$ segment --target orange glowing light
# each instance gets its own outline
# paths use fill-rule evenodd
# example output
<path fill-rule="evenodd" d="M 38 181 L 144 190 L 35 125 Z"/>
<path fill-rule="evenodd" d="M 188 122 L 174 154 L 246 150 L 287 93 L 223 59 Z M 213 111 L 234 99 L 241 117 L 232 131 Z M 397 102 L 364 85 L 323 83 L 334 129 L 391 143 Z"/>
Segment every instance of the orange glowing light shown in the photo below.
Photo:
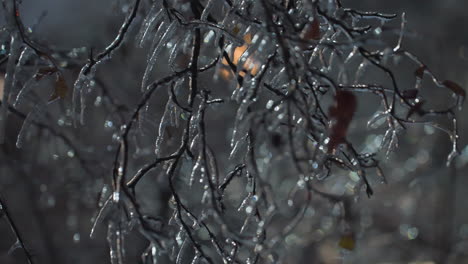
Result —
<path fill-rule="evenodd" d="M 242 55 L 252 43 L 252 34 L 248 33 L 243 38 L 245 42 L 242 46 L 236 47 L 229 56 L 233 64 L 237 66 Z M 248 71 L 254 77 L 259 71 L 261 66 L 259 61 L 253 57 L 249 57 L 243 67 L 243 71 L 239 71 L 239 76 L 244 77 Z M 232 78 L 230 71 L 224 68 L 219 71 L 219 73 L 224 79 L 228 80 Z M 229 64 L 227 60 L 223 57 L 222 64 L 228 66 Z"/>

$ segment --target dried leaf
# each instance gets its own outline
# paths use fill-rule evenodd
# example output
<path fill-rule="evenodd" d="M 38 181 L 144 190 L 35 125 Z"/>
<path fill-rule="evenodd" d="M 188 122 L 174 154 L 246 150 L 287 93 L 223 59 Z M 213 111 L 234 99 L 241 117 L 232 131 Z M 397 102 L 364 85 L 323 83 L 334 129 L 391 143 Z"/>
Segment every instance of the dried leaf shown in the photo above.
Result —
<path fill-rule="evenodd" d="M 416 113 L 420 115 L 421 115 L 425 112 L 422 109 L 422 107 L 424 103 L 424 101 L 420 101 L 418 102 L 412 106 L 410 110 L 409 110 L 407 114 L 406 119 L 410 118 L 414 113 Z"/>
<path fill-rule="evenodd" d="M 56 76 L 56 80 L 55 84 L 54 91 L 49 100 L 49 102 L 50 102 L 58 98 L 63 99 L 66 97 L 68 91 L 68 87 L 65 80 L 62 75 L 63 74 L 57 74 Z"/>
<path fill-rule="evenodd" d="M 328 147 L 328 151 L 331 152 L 340 144 L 346 141 L 346 136 L 348 128 L 353 118 L 355 112 L 357 108 L 357 100 L 355 96 L 352 92 L 346 91 L 338 91 L 335 97 L 335 102 L 334 106 L 330 107 L 329 112 L 329 116 L 331 120 L 331 124 L 329 129 L 330 133 L 330 138 Z"/>
<path fill-rule="evenodd" d="M 303 35 L 301 37 L 306 40 L 318 40 L 321 38 L 320 29 L 320 24 L 318 20 L 319 19 L 314 19 L 311 24 L 306 25 L 301 35 Z"/>
<path fill-rule="evenodd" d="M 57 72 L 57 68 L 55 67 L 46 67 L 42 68 L 39 68 L 38 70 L 33 77 L 38 81 L 42 79 L 42 78 L 46 76 L 51 75 Z"/>
<path fill-rule="evenodd" d="M 419 90 L 417 89 L 410 89 L 408 90 L 404 90 L 402 93 L 403 98 L 410 99 L 415 99 L 417 97 Z"/>
<path fill-rule="evenodd" d="M 441 83 L 452 91 L 452 92 L 461 97 L 464 99 L 466 95 L 466 93 L 464 89 L 461 86 L 454 82 L 449 80 L 446 80 Z"/>
<path fill-rule="evenodd" d="M 233 27 L 233 31 L 234 35 L 237 35 L 240 31 L 240 27 L 238 25 L 235 25 L 234 29 Z"/>
<path fill-rule="evenodd" d="M 350 234 L 345 234 L 340 238 L 339 245 L 340 247 L 349 250 L 353 250 L 355 247 L 356 242 L 355 241 L 354 236 L 351 232 Z"/>
<path fill-rule="evenodd" d="M 425 71 L 426 70 L 426 66 L 422 65 L 424 66 L 419 67 L 414 73 L 417 78 L 422 79 Z"/>

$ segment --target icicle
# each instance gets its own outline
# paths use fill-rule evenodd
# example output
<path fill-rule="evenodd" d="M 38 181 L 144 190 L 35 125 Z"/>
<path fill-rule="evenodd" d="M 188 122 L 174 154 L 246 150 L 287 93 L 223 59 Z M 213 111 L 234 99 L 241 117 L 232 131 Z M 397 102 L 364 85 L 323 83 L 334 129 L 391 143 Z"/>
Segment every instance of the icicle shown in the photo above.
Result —
<path fill-rule="evenodd" d="M 209 202 L 210 194 L 211 193 L 207 190 L 206 189 L 203 193 L 201 201 L 202 204 L 205 204 Z M 205 189 L 208 188 L 207 185 L 205 185 Z"/>
<path fill-rule="evenodd" d="M 120 192 L 118 191 L 114 191 L 112 195 L 112 199 L 114 203 L 119 203 L 120 199 Z"/>
<path fill-rule="evenodd" d="M 155 143 L 155 153 L 158 157 L 161 153 L 161 146 L 164 139 L 165 131 L 166 128 L 170 121 L 170 117 L 172 108 L 172 101 L 168 100 L 167 104 L 166 102 L 165 110 L 161 119 L 159 126 L 158 132 L 158 136 Z"/>
<path fill-rule="evenodd" d="M 89 64 L 86 64 L 81 70 L 74 84 L 73 94 L 72 99 L 72 114 L 75 127 L 78 118 L 77 116 L 79 112 L 80 118 L 80 124 L 84 124 L 85 97 L 87 90 L 92 84 L 92 80 L 94 77 L 96 67 L 92 67 L 92 69 L 89 69 Z"/>
<path fill-rule="evenodd" d="M 189 185 L 190 187 L 192 186 L 194 181 L 195 181 L 195 176 L 198 171 L 201 171 L 202 165 L 202 161 L 201 156 L 200 154 L 197 158 L 195 165 L 193 166 L 189 181 Z M 203 176 L 204 175 L 200 176 L 203 177 Z"/>
<path fill-rule="evenodd" d="M 20 241 L 17 239 L 15 243 L 9 248 L 7 255 L 11 255 L 16 249 L 22 248 Z"/>
<path fill-rule="evenodd" d="M 111 212 L 114 212 L 115 208 L 116 207 L 109 206 L 113 203 L 109 202 L 112 200 L 110 198 L 105 201 L 105 202 L 100 208 L 100 209 L 93 222 L 92 229 L 91 227 L 90 237 L 93 238 L 97 227 L 99 223 L 100 223 L 106 218 L 110 215 Z"/>
<path fill-rule="evenodd" d="M 9 59 L 8 60 L 5 78 L 3 91 L 2 104 L 0 110 L 0 144 L 3 144 L 4 140 L 7 115 L 8 113 L 8 108 L 10 93 L 12 91 L 13 87 L 14 76 L 16 68 L 16 61 L 20 53 L 21 43 L 20 38 L 16 36 L 18 34 L 11 34 L 10 51 Z"/>
<path fill-rule="evenodd" d="M 139 113 L 138 118 L 138 126 L 139 134 L 142 136 L 146 135 L 145 134 L 144 128 L 144 124 L 146 120 L 146 116 L 148 115 L 149 108 L 149 104 L 146 104 L 143 108 Z"/>
<path fill-rule="evenodd" d="M 191 263 L 192 264 L 197 264 L 199 263 L 201 259 L 201 255 L 197 252 L 194 257 Z"/>
<path fill-rule="evenodd" d="M 30 126 L 31 126 L 33 122 L 37 121 L 37 119 L 41 117 L 43 112 L 45 111 L 46 105 L 43 103 L 38 103 L 26 117 L 24 121 L 20 131 L 17 137 L 17 141 L 16 144 L 17 148 L 22 148 L 25 139 L 28 134 Z"/>
<path fill-rule="evenodd" d="M 151 264 L 157 264 L 157 256 L 158 258 L 157 247 L 154 245 L 152 245 L 151 248 L 151 254 L 153 263 Z"/>
<path fill-rule="evenodd" d="M 174 64 L 177 56 L 179 54 L 180 48 L 181 43 L 185 43 L 185 38 L 188 37 L 186 36 L 191 37 L 190 34 L 186 34 L 185 31 L 182 36 L 176 40 L 169 53 L 169 56 L 168 61 L 169 65 L 174 72 L 176 72 L 176 68 Z"/>
<path fill-rule="evenodd" d="M 194 135 L 192 140 L 190 144 L 189 143 L 189 148 L 192 153 L 195 152 L 196 148 L 197 144 L 198 146 L 199 135 L 197 134 L 198 135 Z"/>
<path fill-rule="evenodd" d="M 237 210 L 239 211 L 239 212 L 244 210 L 251 199 L 251 195 L 249 195 L 251 194 L 247 195 L 241 203 Z"/>
<path fill-rule="evenodd" d="M 214 5 L 215 0 L 208 0 L 208 1 L 203 11 L 200 19 L 203 21 L 207 20 L 207 18 L 212 9 Z"/>
<path fill-rule="evenodd" d="M 188 257 L 189 258 L 191 254 L 192 248 L 190 240 L 187 237 L 183 242 L 181 246 L 177 255 L 176 262 L 176 264 L 181 264 L 188 263 L 189 261 Z"/>
<path fill-rule="evenodd" d="M 381 52 L 382 56 L 381 63 L 381 65 L 387 65 L 389 60 L 392 56 L 393 54 L 393 50 L 389 48 L 385 48 L 383 52 Z"/>
<path fill-rule="evenodd" d="M 94 80 L 92 80 L 94 73 L 93 71 L 93 76 L 89 76 L 86 84 L 82 89 L 80 93 L 80 107 L 81 105 L 80 114 L 80 122 L 83 126 L 84 122 L 84 117 L 86 106 L 87 106 L 86 101 L 86 95 L 87 95 L 91 92 L 90 89 L 91 88 L 94 86 Z"/>
<path fill-rule="evenodd" d="M 171 122 L 171 126 L 175 127 L 179 127 L 180 123 L 180 115 L 182 114 L 182 110 L 178 106 L 173 103 L 172 105 L 171 118 L 170 117 Z M 170 99 L 173 100 L 177 100 L 177 99 L 180 94 L 180 90 L 183 89 L 184 81 L 184 77 L 180 77 L 175 83 L 173 89 L 175 98 L 172 98 L 172 93 L 170 93 Z"/>
<path fill-rule="evenodd" d="M 241 99 L 244 96 L 242 96 L 244 93 L 246 89 L 244 86 L 241 86 L 239 87 L 233 91 L 232 96 L 231 94 L 231 98 L 232 100 L 238 102 L 236 103 L 240 103 Z"/>
<path fill-rule="evenodd" d="M 381 120 L 384 118 L 389 114 L 386 112 L 377 111 L 371 118 L 367 123 L 367 127 L 372 129 L 376 129 L 381 126 L 384 122 L 386 120 Z"/>
<path fill-rule="evenodd" d="M 170 125 L 177 128 L 179 125 L 179 121 L 181 112 L 180 110 L 176 105 L 172 104 L 171 108 L 172 108 L 170 112 L 170 116 L 169 121 L 170 119 Z"/>
<path fill-rule="evenodd" d="M 355 83 L 359 83 L 357 82 L 361 81 L 362 76 L 363 76 L 368 65 L 368 63 L 367 61 L 363 61 L 359 66 L 356 72 L 355 79 Z"/>
<path fill-rule="evenodd" d="M 117 223 L 110 221 L 108 225 L 108 232 L 107 239 L 110 249 L 110 259 L 112 264 L 123 264 L 123 253 L 124 255 L 123 248 L 123 235 L 120 228 Z"/>
<path fill-rule="evenodd" d="M 251 217 L 250 213 L 245 219 L 243 224 L 240 230 L 241 235 L 245 230 L 246 229 Z"/>
<path fill-rule="evenodd" d="M 169 219 L 168 221 L 168 225 L 177 225 L 178 223 L 178 218 L 177 220 L 178 213 L 175 209 L 172 215 Z M 176 238 L 177 240 L 177 237 Z"/>
<path fill-rule="evenodd" d="M 282 67 L 280 71 L 276 74 L 275 75 L 271 81 L 270 84 L 273 88 L 278 88 L 280 85 L 280 81 L 281 79 L 284 75 L 286 71 L 285 67 Z"/>
<path fill-rule="evenodd" d="M 154 39 L 153 52 L 148 60 L 146 69 L 143 77 L 142 88 L 144 91 L 146 88 L 146 86 L 151 73 L 158 57 L 163 48 L 171 37 L 176 33 L 178 23 L 175 19 L 166 29 L 165 27 L 165 23 L 161 25 Z"/>
<path fill-rule="evenodd" d="M 350 60 L 354 58 L 358 52 L 359 51 L 358 47 L 354 47 L 352 51 L 351 51 L 346 59 L 345 58 L 344 64 L 346 64 L 350 62 Z"/>
<path fill-rule="evenodd" d="M 15 108 L 18 107 L 23 100 L 24 97 L 32 90 L 36 87 L 38 83 L 35 79 L 36 78 L 32 78 L 27 81 L 17 95 L 15 100 L 13 104 Z"/>
<path fill-rule="evenodd" d="M 233 157 L 246 140 L 250 122 L 249 120 L 251 116 L 244 120 L 240 120 L 236 119 L 232 135 L 231 142 L 231 148 L 232 148 L 230 157 Z"/>
<path fill-rule="evenodd" d="M 405 26 L 407 22 L 406 19 L 405 12 L 403 12 L 401 18 L 401 27 L 399 35 L 399 38 L 397 44 L 394 48 L 393 51 L 396 52 L 400 50 L 405 30 Z"/>
<path fill-rule="evenodd" d="M 101 190 L 99 197 L 98 203 L 98 207 L 101 208 L 103 207 L 106 201 L 109 194 L 110 189 L 108 185 L 104 185 Z"/>
<path fill-rule="evenodd" d="M 137 45 L 141 48 L 144 44 L 144 43 L 148 41 L 151 34 L 149 34 L 149 33 L 154 26 L 161 22 L 161 20 L 165 19 L 165 15 L 166 13 L 164 9 L 159 6 L 159 4 L 154 4 L 143 22 L 139 32 L 138 33 L 136 37 Z"/>
<path fill-rule="evenodd" d="M 457 119 L 455 118 L 454 117 L 452 121 L 453 123 L 453 131 L 449 133 L 450 138 L 452 142 L 452 150 L 447 157 L 446 166 L 449 167 L 451 163 L 456 157 L 460 155 L 457 148 L 458 137 L 457 132 Z"/>
<path fill-rule="evenodd" d="M 257 99 L 255 97 L 255 92 L 258 86 L 260 86 L 261 85 L 257 82 L 260 82 L 259 78 L 256 77 L 252 79 L 252 80 L 248 85 L 248 87 L 246 87 L 246 94 L 242 97 L 244 98 L 241 102 L 236 114 L 236 127 L 241 123 L 239 122 L 243 121 L 246 114 L 249 106 L 253 104 Z M 242 95 L 237 95 L 240 96 Z"/>
<path fill-rule="evenodd" d="M 333 61 L 336 56 L 336 52 L 334 51 L 332 51 L 330 55 L 328 63 L 327 72 L 330 72 L 332 69 L 333 64 L 334 66 Z"/>
<path fill-rule="evenodd" d="M 218 171 L 216 165 L 216 163 L 215 154 L 214 154 L 212 149 L 211 148 L 207 148 L 207 156 L 208 160 L 207 165 L 208 163 L 208 168 L 207 168 L 210 173 L 212 180 L 214 183 L 218 184 Z"/>
<path fill-rule="evenodd" d="M 385 155 L 387 159 L 388 159 L 393 150 L 398 147 L 398 139 L 397 130 L 395 129 L 391 129 L 391 128 L 387 130 L 385 134 L 381 144 L 380 149 L 387 147 L 387 150 Z"/>
<path fill-rule="evenodd" d="M 232 144 L 234 144 L 231 148 L 231 153 L 230 151 L 229 159 L 232 159 L 239 151 L 244 142 L 244 140 L 242 140 L 246 138 L 244 138 L 240 140 L 234 141 L 236 142 Z"/>
<path fill-rule="evenodd" d="M 17 85 L 16 85 L 18 80 L 17 79 L 18 73 L 22 71 L 26 62 L 30 57 L 29 55 L 31 54 L 30 49 L 30 48 L 26 46 L 21 53 L 18 59 L 18 61 L 16 67 L 15 73 L 13 76 L 13 82 L 12 86 L 13 90 Z"/>

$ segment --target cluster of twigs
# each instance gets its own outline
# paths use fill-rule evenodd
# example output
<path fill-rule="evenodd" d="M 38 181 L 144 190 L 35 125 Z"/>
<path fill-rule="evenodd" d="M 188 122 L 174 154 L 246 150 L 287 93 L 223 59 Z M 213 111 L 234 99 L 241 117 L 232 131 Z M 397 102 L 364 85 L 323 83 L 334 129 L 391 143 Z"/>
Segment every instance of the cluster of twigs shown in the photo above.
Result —
<path fill-rule="evenodd" d="M 248 263 L 283 262 L 289 259 L 286 241 L 292 237 L 306 244 L 314 242 L 308 236 L 316 223 L 308 212 L 320 201 L 339 205 L 341 209 L 337 223 L 343 225 L 341 247 L 348 249 L 354 248 L 354 229 L 350 209 L 353 197 L 359 196 L 363 187 L 369 197 L 374 193 L 367 175 L 375 172 L 385 180 L 377 156 L 388 156 L 398 144 L 398 137 L 407 127 L 421 124 L 432 126 L 448 135 L 453 144 L 448 163 L 456 156 L 458 135 L 455 112 L 464 100 L 465 91 L 453 81 L 440 81 L 428 67 L 402 45 L 406 22 L 403 16 L 395 46 L 382 41 L 382 35 L 395 31 L 388 25 L 397 15 L 358 11 L 343 7 L 340 1 L 236 0 L 179 1 L 163 0 L 148 4 L 140 0 L 134 0 L 116 37 L 102 52 L 90 56 L 74 83 L 71 110 L 73 120 L 84 124 L 87 100 L 97 80 L 94 72 L 122 46 L 136 37 L 130 30 L 140 16 L 144 18 L 136 38 L 137 45 L 149 50 L 141 88 L 128 88 L 140 98 L 127 117 L 119 113 L 122 122 L 112 168 L 112 194 L 103 202 L 95 220 L 91 233 L 102 224 L 107 224 L 111 263 L 125 263 L 124 239 L 129 232 L 138 231 L 149 243 L 142 255 L 144 263 L 156 263 L 160 257 L 181 263 Z M 20 64 L 22 55 L 29 49 L 40 62 L 31 80 L 39 83 L 44 76 L 56 75 L 56 85 L 48 103 L 38 104 L 42 112 L 47 112 L 47 106 L 59 99 L 66 100 L 67 91 L 62 72 L 66 70 L 58 61 L 70 59 L 54 55 L 54 51 L 44 51 L 25 33 L 15 1 L 3 0 L 9 21 L 7 30 L 11 37 L 9 56 L 1 60 L 8 61 L 7 72 L 2 108 L 25 119 L 23 129 L 31 124 L 48 130 L 73 149 L 80 165 L 92 175 L 92 170 L 81 156 L 81 151 L 67 135 L 37 120 L 37 113 L 23 114 L 10 104 L 10 91 L 15 91 L 15 65 Z M 375 94 L 381 99 L 381 108 L 369 121 L 369 127 L 386 125 L 381 147 L 374 152 L 362 153 L 348 137 L 359 103 L 358 96 L 361 92 Z M 161 211 L 157 216 L 143 210 L 138 197 L 138 184 L 156 169 L 170 192 L 170 218 Z M 137 128 L 146 123 L 151 99 L 158 94 L 169 95 L 160 121 L 153 154 L 144 155 L 145 165 L 138 168 L 132 155 L 138 141 L 150 137 Z M 457 97 L 454 104 L 442 110 L 426 109 L 421 92 L 424 78 Z M 210 131 L 223 135 L 228 134 L 206 121 L 217 112 L 223 114 L 232 127 L 229 156 L 216 152 Z M 352 171 L 357 177 L 352 194 L 327 191 L 326 183 L 332 171 Z M 399 58 L 414 62 L 414 88 L 404 89 L 398 84 L 392 61 Z M 109 111 L 119 111 L 119 106 L 104 87 L 102 95 L 108 97 Z M 367 72 L 383 72 L 390 82 L 375 80 Z M 172 72 L 154 81 L 154 75 L 163 65 Z M 448 128 L 433 121 L 437 115 L 452 121 Z M 21 103 L 22 95 L 32 90 L 25 85 L 18 92 L 17 101 Z M 284 164 L 288 169 L 280 170 L 277 164 Z M 289 182 L 294 184 L 283 186 L 277 182 Z M 175 135 L 168 135 L 169 128 L 175 131 Z M 229 165 L 219 168 L 218 163 Z"/>

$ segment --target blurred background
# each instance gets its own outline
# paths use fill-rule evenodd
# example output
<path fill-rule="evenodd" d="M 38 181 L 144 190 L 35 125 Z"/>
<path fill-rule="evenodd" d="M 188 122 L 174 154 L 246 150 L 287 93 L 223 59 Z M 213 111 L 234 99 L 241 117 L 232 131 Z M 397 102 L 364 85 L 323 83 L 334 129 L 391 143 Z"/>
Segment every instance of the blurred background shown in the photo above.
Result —
<path fill-rule="evenodd" d="M 317 237 L 318 246 L 311 249 L 297 244 L 291 251 L 292 255 L 301 256 L 301 263 L 362 263 L 399 264 L 468 263 L 468 212 L 466 203 L 468 180 L 466 176 L 468 162 L 467 135 L 467 119 L 468 107 L 458 113 L 461 156 L 448 168 L 445 163 L 452 144 L 446 135 L 422 126 L 410 127 L 401 139 L 399 149 L 382 162 L 388 183 L 383 185 L 375 178 L 373 182 L 375 194 L 369 199 L 363 195 L 353 209 L 359 216 L 360 229 L 354 250 L 345 251 L 337 245 L 337 236 Z M 21 149 L 15 147 L 15 140 L 7 140 L 0 155 L 0 193 L 24 239 L 38 263 L 109 263 L 109 255 L 104 226 L 98 230 L 94 240 L 88 236 L 100 197 L 110 194 L 101 188 L 110 182 L 110 168 L 116 145 L 115 136 L 118 131 L 119 111 L 103 111 L 94 111 L 92 116 L 87 116 L 86 126 L 78 128 L 76 142 L 91 146 L 80 153 L 93 173 L 78 169 L 77 161 L 70 161 L 77 153 L 63 145 L 46 132 L 30 134 L 28 144 Z M 458 0 L 401 0 L 385 1 L 363 0 L 343 0 L 343 5 L 363 10 L 407 15 L 406 35 L 403 41 L 404 48 L 418 55 L 433 72 L 442 79 L 452 80 L 468 88 L 468 26 L 468 1 Z M 21 4 L 21 15 L 26 26 L 37 25 L 31 30 L 52 47 L 64 53 L 76 52 L 76 66 L 85 64 L 87 55 L 81 48 L 90 47 L 100 50 L 113 39 L 129 7 L 126 1 L 97 1 L 45 0 L 41 1 L 23 0 Z M 135 105 L 140 97 L 124 87 L 138 84 L 145 66 L 139 62 L 146 55 L 124 45 L 111 61 L 99 70 L 98 79 L 119 104 Z M 0 223 L 0 263 L 26 263 L 21 249 L 7 253 L 16 239 L 3 219 Z M 130 235 L 126 249 L 129 263 L 139 263 L 139 256 L 147 244 L 139 237 Z M 366 145 L 375 144 L 376 136 L 371 133 L 363 139 L 361 132 L 369 117 L 369 113 L 354 125 L 352 137 Z M 153 192 L 149 186 L 141 192 L 149 194 L 150 200 L 146 206 L 159 208 L 166 207 L 167 194 L 160 190 Z M 428 96 L 434 106 L 445 105 L 450 97 L 433 87 Z M 15 139 L 23 121 L 10 115 L 6 138 Z M 71 87 L 80 67 L 68 65 L 67 82 Z M 58 121 L 57 126 L 65 130 L 72 129 L 68 120 L 55 117 Z M 107 106 L 97 98 L 105 90 L 97 90 L 93 104 L 98 108 Z M 163 105 L 167 97 L 155 98 L 155 105 Z M 360 107 L 366 108 L 367 97 L 360 97 Z M 44 137 L 46 143 L 34 143 L 36 136 Z M 403 63 L 401 71 L 409 70 L 412 74 L 414 69 Z M 410 76 L 402 76 L 401 83 L 411 83 Z M 2 9 L 0 13 L 0 24 L 4 24 Z M 163 75 L 167 69 L 161 68 L 157 74 Z M 160 116 L 161 110 L 153 112 L 154 117 Z M 323 226 L 327 225 L 327 218 L 322 218 Z M 156 124 L 145 129 L 156 130 Z M 400 26 L 397 18 L 392 25 Z M 375 110 L 361 109 L 372 114 Z M 121 111 L 127 117 L 125 108 Z M 52 107 L 64 107 L 58 104 Z"/>

